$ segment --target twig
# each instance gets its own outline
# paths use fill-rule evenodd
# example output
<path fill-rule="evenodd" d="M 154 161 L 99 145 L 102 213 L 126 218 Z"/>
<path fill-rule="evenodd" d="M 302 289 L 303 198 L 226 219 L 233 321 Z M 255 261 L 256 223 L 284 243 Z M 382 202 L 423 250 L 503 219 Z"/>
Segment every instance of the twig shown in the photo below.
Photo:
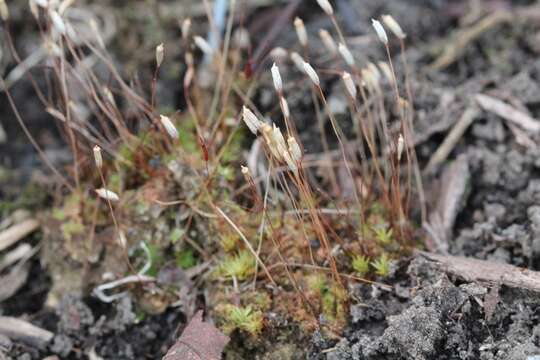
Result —
<path fill-rule="evenodd" d="M 0 251 L 4 250 L 14 244 L 28 235 L 39 228 L 40 225 L 38 221 L 34 219 L 28 219 L 15 225 L 13 225 L 9 228 L 0 233 Z"/>
<path fill-rule="evenodd" d="M 32 248 L 28 243 L 23 243 L 18 246 L 14 249 L 8 252 L 4 255 L 0 261 L 0 272 L 22 259 L 27 258 L 34 254 L 38 251 L 39 247 Z"/>
<path fill-rule="evenodd" d="M 467 46 L 487 31 L 499 24 L 513 19 L 512 13 L 505 11 L 498 11 L 487 16 L 474 25 L 468 28 L 460 30 L 455 36 L 454 39 L 449 40 L 447 45 L 444 48 L 441 55 L 429 66 L 432 70 L 438 70 L 445 69 L 456 61 L 464 51 Z"/>
<path fill-rule="evenodd" d="M 434 244 L 426 243 L 430 251 L 436 251 L 442 253 L 448 253 L 448 241 L 451 236 L 455 221 L 463 205 L 468 193 L 470 177 L 470 172 L 466 153 L 462 154 L 446 168 L 441 176 L 442 180 L 441 187 L 436 205 L 429 216 L 429 223 L 424 223 L 423 226 L 428 231 L 432 238 Z"/>
<path fill-rule="evenodd" d="M 436 262 L 441 269 L 446 272 L 462 278 L 467 281 L 481 282 L 485 282 L 496 285 L 501 284 L 510 287 L 531 290 L 531 291 L 540 292 L 540 272 L 517 267 L 512 265 L 492 262 L 478 259 L 444 255 L 439 255 L 423 252 L 419 252 L 420 255 L 429 260 Z"/>
<path fill-rule="evenodd" d="M 460 118 L 456 123 L 442 143 L 431 157 L 424 171 L 429 172 L 433 171 L 436 167 L 445 161 L 465 132 L 479 114 L 479 109 L 475 106 L 470 105 L 464 112 Z"/>
<path fill-rule="evenodd" d="M 512 122 L 531 132 L 536 133 L 540 132 L 540 122 L 537 120 L 498 99 L 484 94 L 477 94 L 475 98 L 479 105 L 485 110 L 493 113 L 508 121 Z"/>
<path fill-rule="evenodd" d="M 12 267 L 7 275 L 3 276 L 0 276 L 0 303 L 5 300 L 10 298 L 17 293 L 17 292 L 26 282 L 28 278 L 30 267 L 23 259 L 17 266 Z"/>
<path fill-rule="evenodd" d="M 0 316 L 0 334 L 4 335 L 13 340 L 22 342 L 39 348 L 44 348 L 53 339 L 54 335 L 52 332 L 38 327 L 28 322 L 12 317 Z"/>

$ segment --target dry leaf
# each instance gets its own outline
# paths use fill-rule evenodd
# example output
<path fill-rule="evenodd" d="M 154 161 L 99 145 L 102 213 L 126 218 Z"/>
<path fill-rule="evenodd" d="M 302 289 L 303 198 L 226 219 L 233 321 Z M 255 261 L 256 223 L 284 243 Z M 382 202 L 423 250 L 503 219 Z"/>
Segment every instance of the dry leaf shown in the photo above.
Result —
<path fill-rule="evenodd" d="M 225 345 L 229 342 L 229 338 L 223 334 L 215 327 L 211 324 L 202 321 L 202 311 L 198 311 L 185 329 L 182 335 L 170 349 L 162 360 L 220 360 Z"/>

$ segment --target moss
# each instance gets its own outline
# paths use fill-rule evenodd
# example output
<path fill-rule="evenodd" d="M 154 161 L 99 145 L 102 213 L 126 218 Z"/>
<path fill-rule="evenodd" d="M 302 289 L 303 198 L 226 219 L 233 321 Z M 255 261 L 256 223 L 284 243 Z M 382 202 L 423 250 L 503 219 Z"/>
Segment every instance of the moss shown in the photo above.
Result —
<path fill-rule="evenodd" d="M 308 275 L 306 281 L 307 279 L 308 288 L 312 291 L 320 293 L 320 292 L 324 291 L 327 287 L 327 281 L 326 277 L 322 274 L 314 274 L 312 275 Z"/>
<path fill-rule="evenodd" d="M 84 225 L 79 221 L 81 220 L 71 220 L 66 222 L 61 225 L 61 230 L 63 235 L 65 239 L 71 240 L 74 236 L 84 233 L 85 229 Z"/>
<path fill-rule="evenodd" d="M 341 286 L 332 284 L 324 274 L 307 275 L 307 279 L 308 289 L 316 296 L 311 300 L 314 300 L 320 304 L 321 312 L 325 319 L 333 325 L 341 325 L 345 324 L 346 314 L 345 304 L 347 297 L 347 293 Z"/>
<path fill-rule="evenodd" d="M 186 232 L 182 229 L 180 228 L 176 228 L 170 233 L 169 237 L 170 241 L 174 244 L 178 242 L 180 239 L 185 233 Z"/>
<path fill-rule="evenodd" d="M 387 224 L 378 224 L 372 228 L 373 232 L 375 233 L 375 237 L 378 242 L 382 245 L 388 245 L 392 243 L 394 239 L 393 234 L 393 229 L 389 228 L 388 228 Z"/>
<path fill-rule="evenodd" d="M 246 250 L 240 250 L 236 255 L 232 255 L 226 256 L 224 260 L 221 262 L 216 270 L 217 275 L 221 277 L 232 278 L 234 277 L 239 280 L 246 280 L 249 276 L 254 274 L 255 268 L 255 259 L 251 253 Z"/>
<path fill-rule="evenodd" d="M 64 209 L 60 208 L 53 208 L 52 212 L 52 216 L 55 220 L 59 221 L 63 221 L 66 219 L 66 215 Z"/>
<path fill-rule="evenodd" d="M 238 241 L 239 239 L 237 235 L 233 234 L 228 234 L 221 237 L 220 244 L 224 251 L 229 252 L 230 252 L 237 248 Z"/>
<path fill-rule="evenodd" d="M 253 303 L 257 308 L 262 310 L 263 311 L 269 310 L 271 305 L 271 299 L 269 295 L 265 292 L 260 292 L 256 291 L 253 295 Z"/>
<path fill-rule="evenodd" d="M 261 311 L 255 310 L 250 306 L 242 307 L 229 304 L 225 304 L 217 309 L 221 315 L 222 321 L 221 328 L 226 334 L 230 334 L 235 330 L 239 330 L 244 331 L 253 336 L 259 335 L 263 327 L 263 315 Z"/>
<path fill-rule="evenodd" d="M 338 285 L 334 285 L 324 290 L 322 294 L 322 314 L 325 316 L 326 320 L 334 323 L 333 325 L 341 326 L 345 324 L 346 316 L 345 302 L 348 295 L 342 287 Z"/>
<path fill-rule="evenodd" d="M 176 260 L 176 264 L 183 269 L 187 269 L 192 267 L 196 265 L 197 264 L 197 260 L 192 249 L 187 249 L 177 253 Z"/>
<path fill-rule="evenodd" d="M 369 266 L 370 260 L 366 256 L 360 255 L 354 255 L 351 264 L 354 271 L 355 271 L 358 276 L 362 276 L 366 275 L 369 271 Z"/>
<path fill-rule="evenodd" d="M 178 123 L 177 127 L 179 135 L 179 143 L 183 150 L 191 154 L 198 153 L 200 150 L 200 148 L 196 134 L 195 127 L 195 123 L 191 117 L 186 117 L 181 119 Z"/>
<path fill-rule="evenodd" d="M 223 154 L 221 159 L 223 163 L 228 163 L 238 161 L 238 154 L 240 154 L 242 150 L 242 142 L 244 141 L 246 132 L 237 130 L 232 134 L 230 141 L 227 145 L 227 147 L 223 150 Z"/>
<path fill-rule="evenodd" d="M 234 180 L 236 172 L 235 171 L 232 167 L 228 166 L 219 165 L 217 169 L 218 175 L 222 178 L 228 181 L 230 181 Z"/>
<path fill-rule="evenodd" d="M 390 261 L 388 256 L 386 253 L 382 253 L 373 263 L 372 261 L 372 265 L 375 269 L 376 274 L 380 276 L 385 277 L 389 275 L 390 269 Z"/>

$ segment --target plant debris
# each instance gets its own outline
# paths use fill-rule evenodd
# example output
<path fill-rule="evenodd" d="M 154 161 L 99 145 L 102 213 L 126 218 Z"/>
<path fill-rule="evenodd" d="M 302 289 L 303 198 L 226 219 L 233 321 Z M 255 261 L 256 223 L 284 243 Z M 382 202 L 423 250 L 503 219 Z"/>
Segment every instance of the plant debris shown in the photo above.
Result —
<path fill-rule="evenodd" d="M 162 360 L 219 360 L 227 343 L 229 342 L 229 338 L 223 334 L 216 328 L 212 325 L 202 320 L 203 311 L 198 311 L 191 320 L 176 343 L 172 346 Z"/>

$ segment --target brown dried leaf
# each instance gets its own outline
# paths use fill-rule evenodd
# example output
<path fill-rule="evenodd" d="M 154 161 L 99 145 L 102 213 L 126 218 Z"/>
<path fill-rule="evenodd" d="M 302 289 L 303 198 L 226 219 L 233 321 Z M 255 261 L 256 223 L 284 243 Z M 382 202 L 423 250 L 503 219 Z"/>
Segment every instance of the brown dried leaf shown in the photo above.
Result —
<path fill-rule="evenodd" d="M 202 321 L 202 311 L 198 311 L 192 319 L 177 342 L 172 346 L 162 360 L 220 360 L 224 348 L 229 341 L 229 338 L 223 334 L 215 327 L 211 324 Z"/>

